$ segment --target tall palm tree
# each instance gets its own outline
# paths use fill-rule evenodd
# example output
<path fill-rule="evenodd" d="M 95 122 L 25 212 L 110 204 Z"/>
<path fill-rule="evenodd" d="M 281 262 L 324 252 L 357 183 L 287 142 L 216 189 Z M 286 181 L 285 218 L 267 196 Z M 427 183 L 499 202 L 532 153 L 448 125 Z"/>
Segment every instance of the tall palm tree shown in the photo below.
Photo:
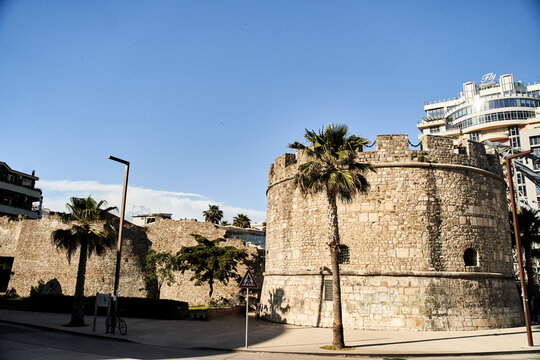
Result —
<path fill-rule="evenodd" d="M 239 214 L 233 218 L 233 222 L 232 225 L 235 226 L 243 228 L 249 228 L 251 224 L 250 222 L 251 222 L 250 218 L 246 215 L 242 214 Z"/>
<path fill-rule="evenodd" d="M 214 224 L 218 224 L 223 217 L 223 211 L 219 209 L 219 205 L 209 205 L 209 209 L 205 211 L 203 211 L 203 214 L 205 218 L 205 222 L 210 222 Z"/>
<path fill-rule="evenodd" d="M 304 194 L 325 194 L 328 204 L 328 218 L 329 228 L 328 243 L 331 255 L 331 261 L 333 296 L 333 346 L 338 349 L 344 347 L 339 266 L 338 260 L 340 239 L 339 234 L 337 207 L 337 198 L 346 203 L 351 201 L 356 194 L 368 192 L 369 184 L 363 174 L 369 170 L 375 170 L 371 164 L 358 162 L 357 152 L 361 152 L 363 146 L 367 144 L 367 139 L 353 135 L 347 136 L 348 129 L 346 125 L 336 124 L 329 124 L 325 129 L 321 129 L 318 133 L 306 129 L 305 139 L 310 143 L 306 146 L 298 142 L 291 143 L 288 148 L 302 150 L 309 160 L 304 163 L 300 164 L 294 182 L 295 186 Z"/>
<path fill-rule="evenodd" d="M 529 299 L 534 294 L 535 286 L 533 261 L 540 258 L 540 249 L 537 247 L 540 246 L 540 211 L 530 208 L 521 207 L 518 211 L 518 221 L 520 233 L 521 245 L 522 246 L 525 259 L 525 269 L 527 276 L 527 290 Z M 512 246 L 516 246 L 514 242 Z"/>
<path fill-rule="evenodd" d="M 84 290 L 87 259 L 94 253 L 98 255 L 103 254 L 106 249 L 112 247 L 115 242 L 115 232 L 113 227 L 110 222 L 112 216 L 109 212 L 116 207 L 101 208 L 107 203 L 104 200 L 97 202 L 89 196 L 86 198 L 80 198 L 72 197 L 66 205 L 70 213 L 70 218 L 73 226 L 69 229 L 59 229 L 52 232 L 52 240 L 56 247 L 66 251 L 68 262 L 71 262 L 72 255 L 80 248 L 77 276 L 74 298 L 74 302 L 71 319 L 69 326 L 84 326 Z"/>

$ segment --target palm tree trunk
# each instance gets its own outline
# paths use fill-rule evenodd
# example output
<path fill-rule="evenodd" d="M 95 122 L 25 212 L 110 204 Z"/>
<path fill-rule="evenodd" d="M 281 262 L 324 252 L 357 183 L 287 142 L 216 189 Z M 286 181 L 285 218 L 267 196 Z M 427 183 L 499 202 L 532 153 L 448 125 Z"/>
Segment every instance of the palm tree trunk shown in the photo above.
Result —
<path fill-rule="evenodd" d="M 327 197 L 329 205 L 328 210 L 329 232 L 329 243 L 331 254 L 332 285 L 333 291 L 333 344 L 334 348 L 340 349 L 345 347 L 344 340 L 342 317 L 341 295 L 339 265 L 338 259 L 339 251 L 339 234 L 337 210 L 336 196 L 328 193 L 327 190 Z"/>
<path fill-rule="evenodd" d="M 88 244 L 86 239 L 81 241 L 80 252 L 80 256 L 78 266 L 77 278 L 74 297 L 74 301 L 70 326 L 84 326 L 84 294 L 85 278 L 87 259 L 88 248 Z"/>
<path fill-rule="evenodd" d="M 531 248 L 532 244 L 528 243 L 524 246 L 523 245 L 524 250 L 525 260 L 525 267 L 527 278 L 527 294 L 528 294 L 527 298 L 530 300 L 532 295 L 534 295 L 534 273 L 532 260 Z"/>
<path fill-rule="evenodd" d="M 213 286 L 213 281 L 209 281 L 209 289 L 210 287 L 209 296 L 211 300 L 213 292 L 214 291 Z"/>

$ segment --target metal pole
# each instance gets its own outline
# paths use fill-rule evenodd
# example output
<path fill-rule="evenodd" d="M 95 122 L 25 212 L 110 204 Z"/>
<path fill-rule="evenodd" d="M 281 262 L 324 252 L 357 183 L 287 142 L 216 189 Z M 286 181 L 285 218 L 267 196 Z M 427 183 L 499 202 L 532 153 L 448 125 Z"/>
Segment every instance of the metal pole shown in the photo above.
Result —
<path fill-rule="evenodd" d="M 249 318 L 248 314 L 249 310 L 249 288 L 246 288 L 246 320 L 245 339 L 245 347 L 247 350 L 248 346 L 248 322 Z"/>
<path fill-rule="evenodd" d="M 122 237 L 124 220 L 125 212 L 125 207 L 127 192 L 127 188 L 130 162 L 111 156 L 107 158 L 125 164 L 125 173 L 123 187 L 122 203 L 121 208 L 121 212 L 118 235 L 117 248 L 117 254 L 115 276 L 113 295 L 113 299 L 114 303 L 111 319 L 111 331 L 114 335 L 115 331 L 116 322 L 118 297 L 119 293 L 118 291 L 119 285 L 120 269 L 121 259 Z"/>
<path fill-rule="evenodd" d="M 520 275 L 520 280 L 525 319 L 526 328 L 528 343 L 529 346 L 533 346 L 533 341 L 530 322 L 528 300 L 528 295 L 525 286 L 521 250 L 520 235 L 515 203 L 513 183 L 510 160 L 517 157 L 522 156 L 531 152 L 530 150 L 509 156 L 505 159 L 506 163 L 507 171 L 509 189 L 511 202 L 513 222 L 514 224 L 514 230 L 519 271 Z"/>

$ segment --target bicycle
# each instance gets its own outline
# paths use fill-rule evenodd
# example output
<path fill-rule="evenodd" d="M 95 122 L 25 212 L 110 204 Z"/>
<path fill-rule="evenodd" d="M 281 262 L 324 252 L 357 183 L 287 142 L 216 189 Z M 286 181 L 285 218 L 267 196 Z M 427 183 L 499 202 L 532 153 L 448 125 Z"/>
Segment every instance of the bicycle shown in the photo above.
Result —
<path fill-rule="evenodd" d="M 121 335 L 126 335 L 127 331 L 127 326 L 126 322 L 122 319 L 120 317 L 116 316 L 115 321 L 115 328 L 119 331 Z M 112 328 L 112 318 L 113 317 L 109 316 L 106 319 L 105 325 L 108 333 L 110 328 L 111 330 Z"/>

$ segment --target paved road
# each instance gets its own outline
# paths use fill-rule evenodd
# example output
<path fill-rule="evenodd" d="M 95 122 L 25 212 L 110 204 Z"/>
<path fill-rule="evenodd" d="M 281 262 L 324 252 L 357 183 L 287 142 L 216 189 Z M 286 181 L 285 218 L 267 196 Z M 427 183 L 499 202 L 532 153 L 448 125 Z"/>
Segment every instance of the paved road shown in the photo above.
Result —
<path fill-rule="evenodd" d="M 223 360 L 227 359 L 238 360 L 256 359 L 260 360 L 279 359 L 290 360 L 297 359 L 316 360 L 344 358 L 340 356 L 315 356 L 292 354 L 253 353 L 239 352 L 230 352 L 200 349 L 186 349 L 140 344 L 122 341 L 95 338 L 32 328 L 23 326 L 0 323 L 0 360 L 23 359 L 41 359 L 45 360 L 52 359 L 58 360 L 71 359 L 83 360 L 106 359 L 196 359 Z M 519 354 L 513 355 L 478 357 L 445 357 L 444 359 L 457 359 L 461 360 L 480 359 L 509 360 L 525 360 L 540 359 L 540 354 Z M 412 357 L 395 357 L 391 358 L 369 357 L 369 359 L 379 360 L 388 359 L 412 359 Z M 440 359 L 440 357 L 423 357 L 422 359 L 429 360 Z"/>

